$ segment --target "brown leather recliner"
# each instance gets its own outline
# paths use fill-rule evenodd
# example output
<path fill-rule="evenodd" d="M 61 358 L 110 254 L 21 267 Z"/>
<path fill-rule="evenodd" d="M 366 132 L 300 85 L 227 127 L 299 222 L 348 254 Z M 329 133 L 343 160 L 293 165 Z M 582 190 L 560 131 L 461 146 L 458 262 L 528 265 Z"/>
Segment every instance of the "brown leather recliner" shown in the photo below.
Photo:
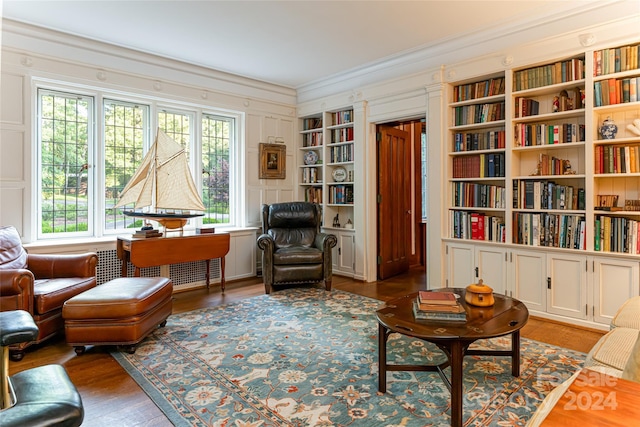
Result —
<path fill-rule="evenodd" d="M 338 243 L 335 235 L 321 232 L 322 209 L 320 205 L 306 202 L 290 202 L 262 206 L 262 235 L 258 237 L 257 245 L 263 251 L 262 264 L 262 273 L 266 294 L 270 293 L 274 285 L 297 284 L 324 282 L 326 290 L 331 290 L 332 282 L 332 248 Z"/>
<path fill-rule="evenodd" d="M 39 330 L 37 340 L 14 345 L 10 349 L 12 359 L 19 360 L 23 358 L 25 348 L 33 344 L 37 344 L 65 330 L 61 312 L 64 302 L 70 298 L 96 286 L 96 268 L 98 260 L 96 253 L 43 255 L 37 254 L 28 254 L 23 247 L 19 234 L 14 226 L 1 226 L 0 231 L 0 311 L 25 310 L 31 314 Z"/>

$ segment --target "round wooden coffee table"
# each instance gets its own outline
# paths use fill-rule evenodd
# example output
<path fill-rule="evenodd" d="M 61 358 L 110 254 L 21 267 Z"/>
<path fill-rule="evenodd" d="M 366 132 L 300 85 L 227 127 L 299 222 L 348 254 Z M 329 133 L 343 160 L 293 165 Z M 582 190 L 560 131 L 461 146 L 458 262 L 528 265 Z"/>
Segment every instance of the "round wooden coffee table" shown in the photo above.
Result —
<path fill-rule="evenodd" d="M 511 356 L 512 360 L 512 376 L 520 376 L 520 329 L 526 324 L 529 315 L 526 306 L 518 300 L 498 294 L 494 294 L 495 304 L 490 307 L 477 307 L 465 304 L 465 289 L 447 288 L 436 291 L 452 291 L 460 296 L 460 301 L 467 313 L 467 319 L 463 322 L 415 320 L 412 305 L 418 294 L 417 292 L 389 301 L 376 312 L 379 328 L 378 337 L 379 349 L 379 392 L 386 392 L 386 371 L 437 371 L 451 392 L 451 426 L 463 426 L 463 359 L 465 355 Z M 447 362 L 439 365 L 389 365 L 386 359 L 386 344 L 390 333 L 397 333 L 431 342 L 438 346 L 447 356 Z M 512 350 L 480 350 L 468 349 L 475 340 L 509 335 L 512 339 Z M 447 377 L 443 370 L 451 366 L 451 379 Z"/>

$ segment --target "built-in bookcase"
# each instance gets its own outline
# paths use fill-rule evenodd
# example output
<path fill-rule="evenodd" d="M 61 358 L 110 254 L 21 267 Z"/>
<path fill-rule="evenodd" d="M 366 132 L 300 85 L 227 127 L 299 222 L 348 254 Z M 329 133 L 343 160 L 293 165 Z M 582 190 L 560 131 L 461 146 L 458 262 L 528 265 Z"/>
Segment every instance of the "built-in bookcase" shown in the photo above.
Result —
<path fill-rule="evenodd" d="M 354 113 L 353 108 L 347 107 L 340 109 L 325 111 L 309 116 L 301 117 L 300 122 L 299 168 L 300 172 L 299 186 L 300 190 L 299 199 L 321 204 L 323 212 L 323 230 L 335 234 L 339 244 L 333 249 L 333 272 L 353 276 L 355 269 L 355 244 L 356 222 L 354 217 L 355 185 L 354 163 L 355 158 Z"/>
<path fill-rule="evenodd" d="M 449 127 L 447 139 L 448 177 L 446 186 L 448 219 L 445 234 L 447 238 L 571 250 L 581 252 L 613 252 L 635 256 L 640 254 L 638 228 L 640 215 L 640 45 L 631 44 L 587 52 L 549 62 L 451 84 L 448 107 Z M 615 138 L 607 139 L 599 132 L 605 121 L 616 123 Z"/>

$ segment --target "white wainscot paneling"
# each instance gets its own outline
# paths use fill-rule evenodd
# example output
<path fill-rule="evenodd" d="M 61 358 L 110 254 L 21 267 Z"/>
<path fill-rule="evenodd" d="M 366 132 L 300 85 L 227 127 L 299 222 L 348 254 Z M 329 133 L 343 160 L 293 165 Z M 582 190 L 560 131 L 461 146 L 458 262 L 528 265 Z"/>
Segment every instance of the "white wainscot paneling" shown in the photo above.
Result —
<path fill-rule="evenodd" d="M 258 189 L 247 189 L 247 201 L 246 206 L 247 210 L 246 215 L 248 225 L 261 225 L 261 207 L 263 203 L 262 200 L 262 190 Z"/>
<path fill-rule="evenodd" d="M 0 180 L 5 181 L 12 181 L 16 182 L 25 180 L 24 174 L 25 156 L 24 132 L 8 130 L 1 130 L 0 137 Z"/>
<path fill-rule="evenodd" d="M 24 94 L 24 78 L 23 76 L 6 73 L 2 73 L 0 81 L 2 96 L 0 100 L 0 119 L 3 123 L 18 124 L 24 124 L 23 106 Z"/>
<path fill-rule="evenodd" d="M 254 277 L 256 274 L 256 230 L 251 229 L 245 232 L 235 232 L 231 234 L 230 250 L 225 259 L 225 279 L 232 280 L 249 277 Z"/>
<path fill-rule="evenodd" d="M 24 199 L 24 189 L 20 188 L 2 188 L 0 191 L 0 225 L 14 225 L 22 237 L 24 234 L 23 213 Z"/>

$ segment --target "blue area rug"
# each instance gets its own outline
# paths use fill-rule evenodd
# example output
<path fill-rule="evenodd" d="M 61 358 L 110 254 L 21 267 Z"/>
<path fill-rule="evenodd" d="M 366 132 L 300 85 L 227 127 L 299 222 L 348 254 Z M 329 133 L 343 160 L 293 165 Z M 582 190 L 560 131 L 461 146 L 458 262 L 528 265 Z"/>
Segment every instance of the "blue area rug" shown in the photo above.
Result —
<path fill-rule="evenodd" d="M 450 425 L 450 395 L 439 376 L 430 372 L 388 372 L 387 394 L 377 392 L 377 326 L 375 312 L 383 302 L 340 291 L 328 292 L 322 289 L 289 289 L 224 306 L 213 307 L 170 316 L 165 328 L 159 328 L 140 345 L 135 354 L 112 353 L 116 359 L 176 426 L 389 426 L 431 426 Z M 464 383 L 464 419 L 467 426 L 523 426 L 550 390 L 566 379 L 582 365 L 584 354 L 522 338 L 521 377 L 511 377 L 511 361 L 509 357 L 465 356 Z M 433 344 L 392 333 L 388 342 L 388 359 L 390 363 L 422 364 L 443 361 L 445 356 Z M 509 348 L 510 338 L 477 341 L 471 348 Z"/>

